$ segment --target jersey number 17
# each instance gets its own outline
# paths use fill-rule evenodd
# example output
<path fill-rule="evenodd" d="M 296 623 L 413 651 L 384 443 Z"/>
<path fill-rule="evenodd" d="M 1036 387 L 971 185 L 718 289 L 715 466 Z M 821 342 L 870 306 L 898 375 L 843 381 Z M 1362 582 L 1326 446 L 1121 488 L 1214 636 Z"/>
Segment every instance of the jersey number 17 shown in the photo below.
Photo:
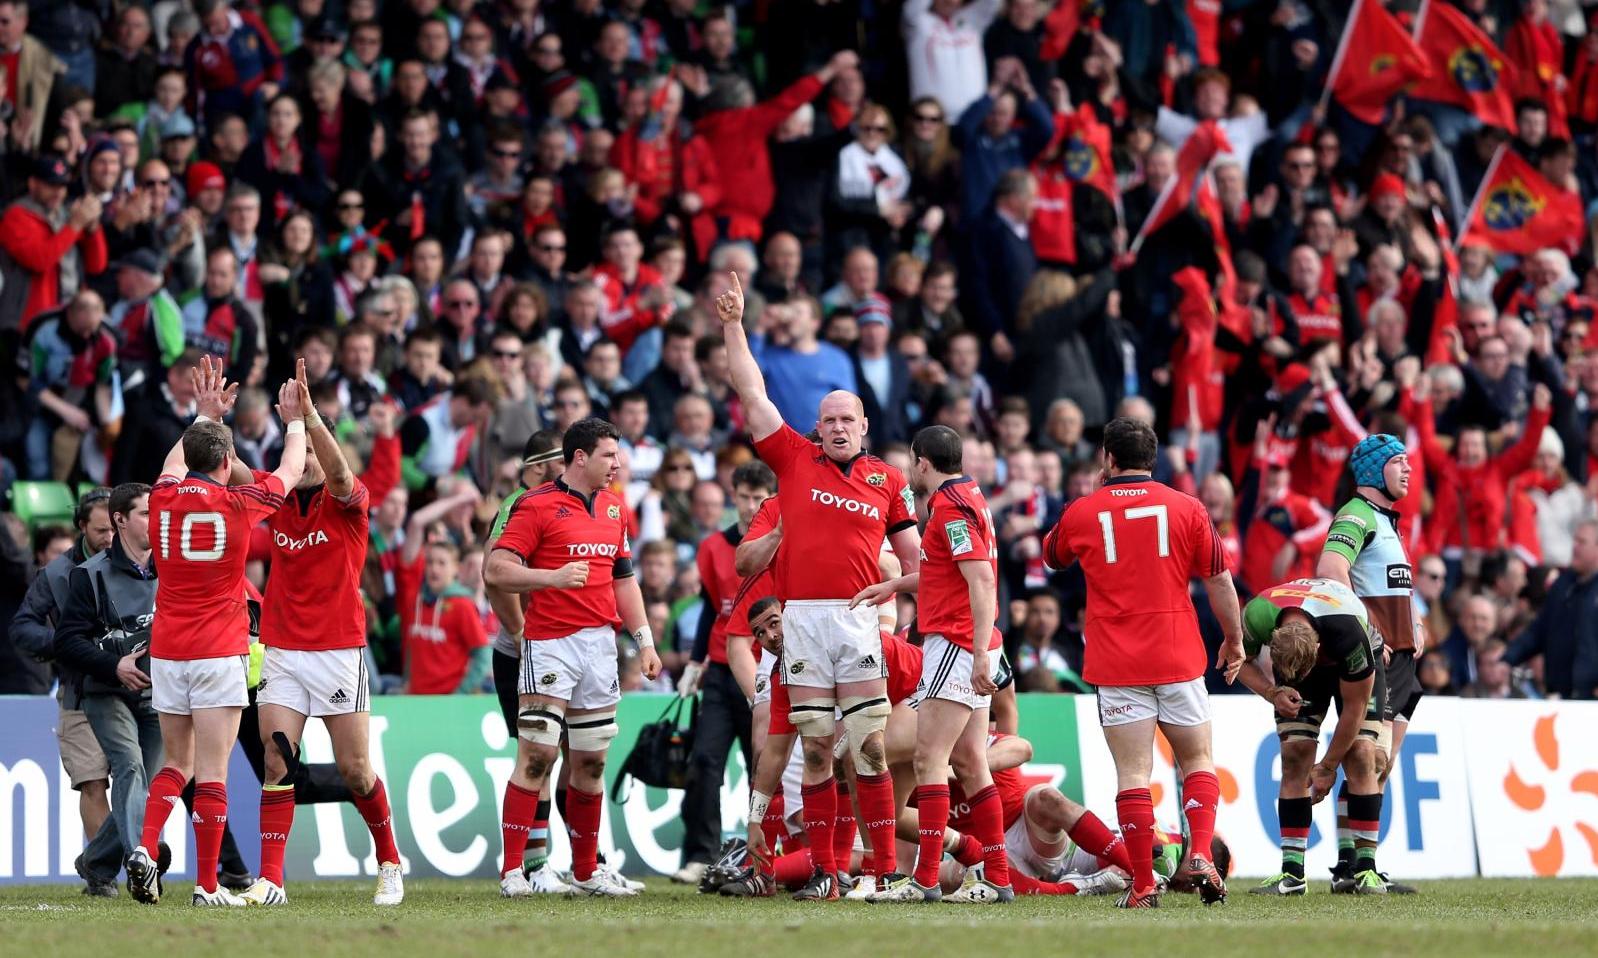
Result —
<path fill-rule="evenodd" d="M 1156 523 L 1158 556 L 1164 558 L 1170 556 L 1169 525 L 1167 507 L 1163 505 L 1126 508 L 1121 514 L 1126 521 L 1154 519 Z M 1115 564 L 1118 560 L 1118 552 L 1112 512 L 1107 510 L 1096 513 L 1102 532 L 1106 564 Z"/>

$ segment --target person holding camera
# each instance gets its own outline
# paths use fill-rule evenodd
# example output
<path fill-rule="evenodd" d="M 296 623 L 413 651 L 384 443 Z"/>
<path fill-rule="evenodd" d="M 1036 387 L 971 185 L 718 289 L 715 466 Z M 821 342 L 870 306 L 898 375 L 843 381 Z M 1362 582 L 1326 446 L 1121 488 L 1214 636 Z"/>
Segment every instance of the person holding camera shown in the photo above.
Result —
<path fill-rule="evenodd" d="M 148 666 L 148 641 L 157 581 L 151 558 L 148 502 L 149 484 L 125 483 L 114 488 L 108 504 L 114 531 L 110 547 L 69 571 L 66 596 L 55 631 L 54 649 L 63 684 L 72 686 L 111 769 L 111 815 L 100 828 L 103 835 L 118 837 L 123 858 L 132 850 L 131 841 L 141 833 L 148 770 L 160 767 L 163 750 L 159 722 L 150 700 Z M 104 862 L 85 859 L 86 880 L 93 884 L 116 881 L 116 871 L 104 874 Z"/>

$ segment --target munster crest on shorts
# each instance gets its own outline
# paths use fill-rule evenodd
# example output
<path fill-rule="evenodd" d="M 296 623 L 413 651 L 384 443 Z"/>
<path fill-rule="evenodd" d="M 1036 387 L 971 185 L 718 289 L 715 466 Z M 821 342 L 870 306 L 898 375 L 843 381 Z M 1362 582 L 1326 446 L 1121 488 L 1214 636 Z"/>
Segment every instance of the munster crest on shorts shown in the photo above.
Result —
<path fill-rule="evenodd" d="M 791 674 L 797 675 L 803 672 L 805 665 L 804 661 L 796 661 L 788 668 Z"/>
<path fill-rule="evenodd" d="M 866 477 L 867 483 L 872 486 L 879 487 L 885 486 L 887 476 L 885 473 L 875 473 Z"/>
<path fill-rule="evenodd" d="M 609 519 L 614 520 L 619 519 L 621 514 L 619 506 L 614 504 L 607 507 L 607 515 Z"/>
<path fill-rule="evenodd" d="M 546 673 L 540 678 L 539 683 L 544 686 L 551 686 L 556 683 L 558 677 L 557 677 L 556 673 L 550 672 L 551 673 Z"/>

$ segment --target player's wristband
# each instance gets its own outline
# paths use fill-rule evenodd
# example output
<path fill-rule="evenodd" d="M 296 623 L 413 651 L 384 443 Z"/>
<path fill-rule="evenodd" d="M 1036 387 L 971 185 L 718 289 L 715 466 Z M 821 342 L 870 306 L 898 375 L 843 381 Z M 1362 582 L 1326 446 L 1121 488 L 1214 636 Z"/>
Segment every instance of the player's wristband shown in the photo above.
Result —
<path fill-rule="evenodd" d="M 320 414 L 312 413 L 300 421 L 307 424 L 307 429 L 312 430 L 326 428 L 325 424 Z"/>
<path fill-rule="evenodd" d="M 650 627 L 646 624 L 632 634 L 640 650 L 649 649 L 653 649 L 655 645 L 655 641 Z"/>
<path fill-rule="evenodd" d="M 758 823 L 763 821 L 773 796 L 761 792 L 752 790 L 748 818 L 749 823 Z"/>
<path fill-rule="evenodd" d="M 291 436 L 305 433 L 306 429 L 304 421 L 297 419 L 287 424 L 285 431 L 285 436 Z"/>

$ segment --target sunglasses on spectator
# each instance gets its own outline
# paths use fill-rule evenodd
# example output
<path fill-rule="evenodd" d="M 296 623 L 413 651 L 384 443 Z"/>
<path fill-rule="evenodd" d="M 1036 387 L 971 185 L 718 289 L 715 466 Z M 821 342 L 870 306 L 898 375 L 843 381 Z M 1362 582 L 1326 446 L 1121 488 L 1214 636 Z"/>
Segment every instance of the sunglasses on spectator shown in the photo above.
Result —
<path fill-rule="evenodd" d="M 451 308 L 474 307 L 478 305 L 475 300 L 454 299 L 445 301 L 446 307 Z"/>
<path fill-rule="evenodd" d="M 918 123 L 941 123 L 943 120 L 943 116 L 936 114 L 915 114 L 914 121 Z"/>
<path fill-rule="evenodd" d="M 493 155 L 503 158 L 519 158 L 521 155 L 521 151 L 517 149 L 505 150 L 499 149 L 492 150 Z"/>
<path fill-rule="evenodd" d="M 568 248 L 564 245 L 542 244 L 538 244 L 537 249 L 542 252 L 549 253 L 564 253 Z"/>
<path fill-rule="evenodd" d="M 364 209 L 364 204 L 357 202 L 348 202 L 338 204 L 338 211 L 356 211 Z"/>
<path fill-rule="evenodd" d="M 863 125 L 859 127 L 862 133 L 884 133 L 888 132 L 888 127 L 884 125 Z"/>
<path fill-rule="evenodd" d="M 521 352 L 517 350 L 493 350 L 493 356 L 498 359 L 511 360 L 520 359 Z"/>
<path fill-rule="evenodd" d="M 143 181 L 141 185 L 146 188 L 164 187 L 170 187 L 172 180 L 169 178 L 161 179 L 152 178 Z"/>

